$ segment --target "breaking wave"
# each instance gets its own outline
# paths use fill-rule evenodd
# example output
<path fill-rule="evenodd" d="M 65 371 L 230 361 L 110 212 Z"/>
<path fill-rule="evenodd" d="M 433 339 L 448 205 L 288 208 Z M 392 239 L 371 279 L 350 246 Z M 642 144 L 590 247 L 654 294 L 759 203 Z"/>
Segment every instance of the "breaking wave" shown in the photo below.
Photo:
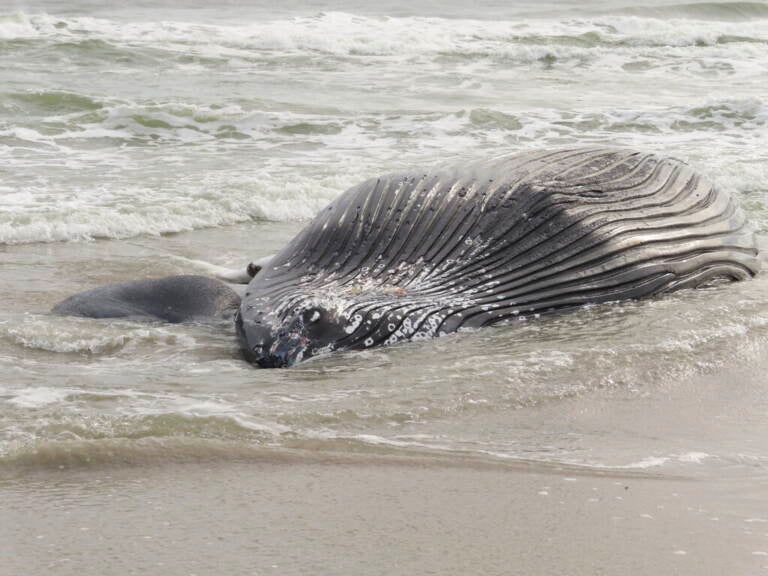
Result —
<path fill-rule="evenodd" d="M 732 145 L 763 141 L 768 133 L 768 107 L 756 99 L 707 101 L 683 107 L 636 110 L 631 108 L 596 111 L 531 110 L 523 114 L 487 108 L 393 114 L 376 112 L 355 114 L 303 113 L 249 109 L 241 106 L 127 102 L 66 92 L 0 94 L 0 110 L 16 106 L 27 115 L 41 114 L 39 123 L 0 129 L 0 157 L 14 163 L 19 176 L 0 181 L 4 201 L 0 209 L 0 245 L 166 234 L 260 220 L 288 221 L 309 219 L 333 198 L 355 183 L 377 174 L 393 171 L 419 159 L 424 166 L 453 157 L 475 158 L 485 149 L 498 152 L 541 147 L 543 142 L 565 144 L 614 142 L 619 145 L 655 149 L 662 133 L 668 146 L 663 152 L 674 154 L 677 146 L 718 137 L 720 158 L 728 151 L 731 133 L 739 133 Z M 764 164 L 725 163 L 718 159 L 701 165 L 723 184 L 742 190 L 762 187 L 768 169 Z M 264 160 L 260 151 L 269 148 L 295 148 L 298 144 L 311 147 L 294 158 Z M 99 183 L 77 177 L 83 169 L 101 175 Z M 188 166 L 180 155 L 192 152 L 200 161 Z M 404 160 L 398 155 L 403 146 L 416 152 Z M 27 173 L 39 175 L 43 168 L 50 178 L 27 177 Z M 174 167 L 175 177 L 168 178 L 168 166 Z"/>
<path fill-rule="evenodd" d="M 215 25 L 185 22 L 122 22 L 90 17 L 60 17 L 43 13 L 31 14 L 21 13 L 0 15 L 0 41 L 45 41 L 54 43 L 60 48 L 76 48 L 93 54 L 102 51 L 113 57 L 114 50 L 137 47 L 209 58 L 269 58 L 319 54 L 349 57 L 446 54 L 472 56 L 492 55 L 524 59 L 540 45 L 585 48 L 627 46 L 701 46 L 702 42 L 717 43 L 720 38 L 768 43 L 768 35 L 761 19 L 768 18 L 768 7 L 758 3 L 706 3 L 662 7 L 628 8 L 617 14 L 575 17 L 559 21 L 537 18 L 495 21 L 428 17 L 369 17 L 341 12 L 326 12 L 311 16 L 226 25 Z M 684 27 L 675 18 L 686 18 Z"/>

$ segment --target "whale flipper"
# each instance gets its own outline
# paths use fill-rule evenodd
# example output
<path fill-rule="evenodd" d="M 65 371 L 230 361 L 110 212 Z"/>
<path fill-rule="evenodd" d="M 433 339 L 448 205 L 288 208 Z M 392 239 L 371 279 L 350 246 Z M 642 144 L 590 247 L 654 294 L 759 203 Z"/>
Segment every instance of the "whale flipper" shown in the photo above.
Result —
<path fill-rule="evenodd" d="M 54 314 L 95 318 L 123 318 L 142 321 L 163 321 L 173 323 L 210 321 L 231 317 L 240 303 L 240 298 L 231 288 L 221 281 L 203 276 L 191 275 L 182 275 L 153 279 L 143 279 L 102 286 L 73 295 L 52 308 Z"/>
<path fill-rule="evenodd" d="M 218 265 L 202 260 L 193 259 L 181 256 L 173 255 L 172 258 L 186 264 L 202 273 L 206 274 L 230 284 L 248 284 L 256 274 L 260 272 L 270 261 L 274 255 L 269 255 L 250 262 L 245 266 L 241 268 L 230 268 Z"/>

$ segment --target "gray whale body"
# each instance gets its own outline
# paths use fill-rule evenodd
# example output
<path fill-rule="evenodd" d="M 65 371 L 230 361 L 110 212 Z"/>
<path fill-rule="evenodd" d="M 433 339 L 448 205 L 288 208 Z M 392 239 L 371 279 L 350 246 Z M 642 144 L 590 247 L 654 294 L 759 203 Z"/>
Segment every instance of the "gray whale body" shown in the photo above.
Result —
<path fill-rule="evenodd" d="M 483 161 L 383 176 L 363 182 L 341 195 L 308 224 L 248 285 L 235 320 L 244 356 L 262 367 L 288 366 L 312 356 L 337 350 L 356 349 L 434 337 L 466 328 L 494 325 L 529 315 L 569 310 L 588 304 L 646 297 L 722 280 L 744 280 L 757 274 L 759 267 L 755 237 L 743 214 L 730 197 L 681 161 L 624 149 L 583 148 L 526 152 Z"/>

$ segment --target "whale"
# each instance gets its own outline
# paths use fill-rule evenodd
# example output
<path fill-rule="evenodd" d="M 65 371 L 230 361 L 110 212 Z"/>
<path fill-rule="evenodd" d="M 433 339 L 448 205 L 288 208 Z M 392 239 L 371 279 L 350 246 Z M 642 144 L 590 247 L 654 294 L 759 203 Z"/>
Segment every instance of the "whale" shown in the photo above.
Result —
<path fill-rule="evenodd" d="M 240 346 L 247 359 L 262 367 L 287 367 L 314 356 L 341 350 L 356 350 L 441 336 L 461 330 L 504 324 L 544 314 L 561 313 L 588 305 L 651 297 L 681 289 L 752 278 L 760 269 L 755 233 L 731 195 L 716 186 L 681 160 L 633 150 L 598 147 L 527 151 L 474 162 L 445 164 L 426 170 L 411 170 L 372 178 L 346 191 L 329 204 L 249 282 L 235 319 Z"/>
<path fill-rule="evenodd" d="M 206 322 L 233 317 L 243 358 L 262 368 L 289 367 L 307 359 L 338 351 L 355 350 L 438 337 L 466 329 L 509 324 L 543 315 L 565 313 L 588 305 L 649 298 L 682 289 L 750 279 L 761 270 L 755 232 L 732 196 L 681 160 L 641 151 L 608 147 L 575 147 L 518 152 L 476 161 L 443 163 L 429 169 L 413 169 L 371 178 L 345 191 L 324 208 L 278 253 L 249 264 L 244 271 L 217 270 L 218 279 L 190 275 L 127 282 L 94 289 L 72 296 L 52 309 L 55 313 L 100 318 L 123 318 L 172 322 Z M 246 283 L 242 296 L 232 288 L 232 283 Z"/>

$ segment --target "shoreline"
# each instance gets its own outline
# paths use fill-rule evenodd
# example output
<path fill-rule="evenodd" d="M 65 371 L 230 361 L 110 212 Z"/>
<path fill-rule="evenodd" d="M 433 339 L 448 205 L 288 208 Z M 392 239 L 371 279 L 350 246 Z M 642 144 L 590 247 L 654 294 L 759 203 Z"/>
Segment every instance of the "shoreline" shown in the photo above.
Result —
<path fill-rule="evenodd" d="M 58 574 L 187 574 L 560 574 L 754 574 L 768 568 L 768 515 L 758 513 L 759 487 L 746 481 L 737 489 L 732 479 L 683 480 L 661 476 L 576 475 L 546 470 L 483 469 L 390 463 L 263 463 L 178 464 L 145 468 L 124 467 L 38 472 L 21 481 L 0 483 L 4 512 L 0 540 L 11 545 L 0 574 L 38 574 L 53 570 Z"/>

